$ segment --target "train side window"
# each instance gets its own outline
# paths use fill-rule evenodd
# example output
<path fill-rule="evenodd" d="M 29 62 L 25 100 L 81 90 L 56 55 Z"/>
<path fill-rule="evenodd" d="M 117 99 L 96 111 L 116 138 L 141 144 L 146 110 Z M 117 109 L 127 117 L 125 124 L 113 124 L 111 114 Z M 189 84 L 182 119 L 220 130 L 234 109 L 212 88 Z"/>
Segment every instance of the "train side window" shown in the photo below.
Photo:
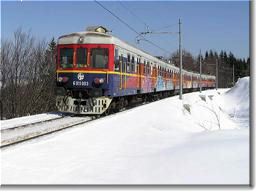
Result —
<path fill-rule="evenodd" d="M 136 64 L 135 59 L 134 62 L 131 63 L 131 72 L 135 73 L 133 72 L 135 72 L 135 68 Z"/>
<path fill-rule="evenodd" d="M 127 66 L 126 68 L 127 64 L 127 58 L 126 58 L 122 56 L 122 72 L 125 73 L 127 72 Z"/>
<path fill-rule="evenodd" d="M 76 59 L 77 67 L 80 68 L 87 67 L 87 49 L 85 48 L 77 48 L 76 53 Z"/>
<path fill-rule="evenodd" d="M 115 61 L 114 66 L 115 64 L 114 69 L 115 71 L 119 71 L 120 69 L 120 60 L 119 51 L 116 47 L 115 52 Z"/>
<path fill-rule="evenodd" d="M 127 69 L 126 70 L 128 73 L 131 72 L 131 63 L 127 62 Z"/>
<path fill-rule="evenodd" d="M 145 64 L 145 68 L 144 73 L 147 74 L 147 61 Z"/>
<path fill-rule="evenodd" d="M 135 58 L 136 57 L 132 56 L 132 61 L 130 62 L 135 63 Z"/>
<path fill-rule="evenodd" d="M 115 71 L 120 71 L 120 67 L 122 63 L 122 57 L 120 56 L 119 55 L 117 59 L 116 57 L 115 64 Z"/>
<path fill-rule="evenodd" d="M 136 57 L 132 56 L 131 67 L 131 72 L 134 72 L 135 70 L 135 58 Z"/>
<path fill-rule="evenodd" d="M 143 70 L 143 74 L 145 74 L 146 65 L 146 61 L 144 60 Z"/>
<path fill-rule="evenodd" d="M 147 61 L 147 74 L 150 74 L 150 63 L 151 62 Z"/>
<path fill-rule="evenodd" d="M 131 61 L 130 60 L 130 54 L 128 54 L 127 56 L 127 60 L 130 64 Z"/>

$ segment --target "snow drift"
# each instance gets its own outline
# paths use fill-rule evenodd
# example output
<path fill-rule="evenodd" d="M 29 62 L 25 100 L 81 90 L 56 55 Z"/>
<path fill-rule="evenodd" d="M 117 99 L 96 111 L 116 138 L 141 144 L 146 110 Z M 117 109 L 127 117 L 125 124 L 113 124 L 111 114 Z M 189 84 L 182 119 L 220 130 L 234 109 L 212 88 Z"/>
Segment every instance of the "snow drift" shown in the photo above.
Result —
<path fill-rule="evenodd" d="M 233 117 L 237 118 L 244 117 L 249 117 L 249 84 L 250 78 L 248 77 L 243 77 L 245 78 L 240 78 L 237 82 L 234 87 L 233 87 L 223 95 L 222 99 L 219 101 L 223 102 L 221 103 L 222 109 L 226 111 L 226 113 L 227 113 Z"/>

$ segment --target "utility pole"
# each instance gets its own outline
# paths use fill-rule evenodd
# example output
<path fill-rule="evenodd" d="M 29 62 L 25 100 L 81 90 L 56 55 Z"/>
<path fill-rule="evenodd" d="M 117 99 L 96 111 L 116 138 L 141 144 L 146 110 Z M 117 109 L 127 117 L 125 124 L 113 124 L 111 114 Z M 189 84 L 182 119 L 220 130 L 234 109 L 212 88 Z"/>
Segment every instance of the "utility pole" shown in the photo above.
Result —
<path fill-rule="evenodd" d="M 182 100 L 183 88 L 182 73 L 182 55 L 181 40 L 181 22 L 179 17 L 179 47 L 180 61 L 180 82 L 179 80 L 180 86 L 180 92 L 179 99 Z"/>
<path fill-rule="evenodd" d="M 199 61 L 200 65 L 200 94 L 202 91 L 202 68 L 201 55 L 201 48 L 200 51 L 200 57 Z"/>
<path fill-rule="evenodd" d="M 216 59 L 216 91 L 218 88 L 218 59 Z"/>
<path fill-rule="evenodd" d="M 179 32 L 170 32 L 166 31 L 160 32 L 153 32 L 151 31 L 141 32 L 136 38 L 143 35 L 152 34 L 179 34 L 179 50 L 180 66 L 179 70 L 180 72 L 179 84 L 180 88 L 179 93 L 180 93 L 179 95 L 179 99 L 182 100 L 183 88 L 182 67 L 182 56 L 181 39 L 181 23 L 182 25 L 180 18 L 179 19 Z M 137 41 L 139 44 L 140 39 L 138 39 Z"/>

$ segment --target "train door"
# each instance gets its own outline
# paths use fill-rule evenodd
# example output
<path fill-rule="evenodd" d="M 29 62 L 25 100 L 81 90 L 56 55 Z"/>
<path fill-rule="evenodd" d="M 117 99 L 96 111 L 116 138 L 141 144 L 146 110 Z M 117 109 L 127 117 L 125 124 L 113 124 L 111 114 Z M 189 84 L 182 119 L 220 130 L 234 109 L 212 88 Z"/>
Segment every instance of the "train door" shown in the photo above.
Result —
<path fill-rule="evenodd" d="M 122 68 L 123 74 L 122 72 L 123 85 L 123 89 L 126 89 L 127 87 L 127 75 L 126 77 L 127 69 L 127 58 L 125 57 L 123 57 Z"/>
<path fill-rule="evenodd" d="M 140 78 L 141 80 L 140 75 L 140 64 L 141 66 L 140 62 L 140 58 L 139 61 L 137 63 L 137 87 L 138 93 L 141 88 L 141 81 Z"/>
<path fill-rule="evenodd" d="M 123 56 L 122 53 L 120 57 L 119 55 L 119 69 L 120 83 L 120 91 L 123 87 L 122 80 L 123 82 L 122 77 L 122 65 L 123 67 L 122 62 L 123 58 L 122 60 Z"/>
<path fill-rule="evenodd" d="M 144 64 L 140 64 L 139 68 L 140 76 L 140 82 L 139 80 L 140 84 L 140 93 L 144 92 L 144 81 L 143 83 L 145 76 L 143 75 L 145 75 L 144 71 L 145 73 L 145 62 L 144 60 Z"/>
<path fill-rule="evenodd" d="M 126 89 L 126 73 L 127 59 L 122 55 L 124 54 L 121 54 L 120 61 L 120 88 L 121 90 Z"/>

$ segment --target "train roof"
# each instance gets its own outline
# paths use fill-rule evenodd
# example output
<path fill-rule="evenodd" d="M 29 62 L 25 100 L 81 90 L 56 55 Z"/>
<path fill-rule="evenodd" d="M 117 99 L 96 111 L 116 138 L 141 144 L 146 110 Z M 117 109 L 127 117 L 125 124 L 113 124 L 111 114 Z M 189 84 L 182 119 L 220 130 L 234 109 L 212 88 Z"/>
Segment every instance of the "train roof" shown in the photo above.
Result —
<path fill-rule="evenodd" d="M 124 41 L 110 34 L 105 33 L 101 32 L 89 31 L 83 31 L 81 32 L 77 32 L 64 35 L 59 37 L 58 40 L 58 44 L 112 44 L 125 50 L 131 52 L 136 55 L 143 58 L 148 59 L 152 62 L 157 66 L 165 67 L 170 69 L 176 72 L 177 73 L 179 72 L 179 68 L 171 64 L 165 62 L 140 49 L 135 47 Z M 197 76 L 199 76 L 199 73 L 183 70 L 183 73 L 190 75 Z M 202 75 L 202 78 L 208 78 L 215 79 L 215 76 L 207 75 Z"/>

